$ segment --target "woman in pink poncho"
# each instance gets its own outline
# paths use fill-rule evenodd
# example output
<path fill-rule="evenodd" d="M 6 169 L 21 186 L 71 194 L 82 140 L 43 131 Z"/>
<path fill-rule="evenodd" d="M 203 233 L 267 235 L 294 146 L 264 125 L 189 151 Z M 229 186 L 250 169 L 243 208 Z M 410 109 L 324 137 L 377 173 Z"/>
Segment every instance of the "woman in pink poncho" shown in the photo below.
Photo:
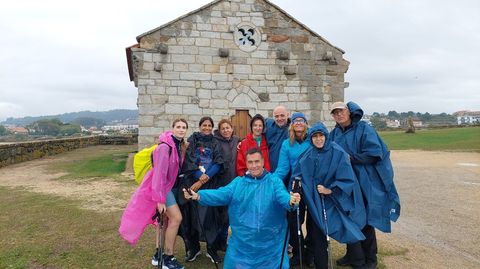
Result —
<path fill-rule="evenodd" d="M 163 258 L 164 265 L 170 268 L 184 268 L 173 255 L 174 246 L 177 233 L 180 224 L 182 220 L 182 216 L 172 191 L 185 156 L 186 144 L 184 140 L 188 127 L 187 121 L 183 119 L 178 119 L 173 122 L 172 126 L 173 130 L 162 133 L 159 138 L 159 144 L 153 153 L 153 167 L 145 176 L 141 184 L 130 200 L 122 216 L 119 232 L 123 238 L 133 245 L 137 242 L 148 224 L 154 224 L 152 218 L 155 214 L 157 209 L 160 212 L 165 212 L 168 219 L 168 223 L 165 234 L 165 246 Z M 159 258 L 156 251 L 152 259 L 152 264 L 156 266 L 159 262 Z M 159 231 L 157 226 L 157 236 Z M 156 243 L 158 248 L 159 242 Z"/>

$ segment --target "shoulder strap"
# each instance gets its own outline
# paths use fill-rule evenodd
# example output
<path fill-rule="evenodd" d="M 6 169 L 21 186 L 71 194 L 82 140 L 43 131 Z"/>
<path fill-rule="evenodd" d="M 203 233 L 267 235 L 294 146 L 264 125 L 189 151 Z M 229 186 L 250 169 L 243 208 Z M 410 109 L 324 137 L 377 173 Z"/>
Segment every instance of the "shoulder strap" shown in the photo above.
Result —
<path fill-rule="evenodd" d="M 157 145 L 163 144 L 167 145 L 169 148 L 169 156 L 171 155 L 172 151 L 172 147 L 168 144 L 164 142 L 161 142 Z M 153 152 L 154 152 L 153 150 L 150 156 L 150 159 L 152 167 L 154 166 Z"/>

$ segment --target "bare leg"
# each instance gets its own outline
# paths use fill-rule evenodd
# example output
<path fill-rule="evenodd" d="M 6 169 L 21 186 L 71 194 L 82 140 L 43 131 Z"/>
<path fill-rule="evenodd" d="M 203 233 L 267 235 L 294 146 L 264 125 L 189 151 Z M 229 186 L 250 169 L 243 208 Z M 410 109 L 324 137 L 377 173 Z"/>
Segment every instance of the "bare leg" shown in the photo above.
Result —
<path fill-rule="evenodd" d="M 176 238 L 178 230 L 182 220 L 182 216 L 178 206 L 179 205 L 175 204 L 167 208 L 166 212 L 168 219 L 168 224 L 165 235 L 165 248 L 164 253 L 167 255 L 173 255 L 173 252 Z"/>

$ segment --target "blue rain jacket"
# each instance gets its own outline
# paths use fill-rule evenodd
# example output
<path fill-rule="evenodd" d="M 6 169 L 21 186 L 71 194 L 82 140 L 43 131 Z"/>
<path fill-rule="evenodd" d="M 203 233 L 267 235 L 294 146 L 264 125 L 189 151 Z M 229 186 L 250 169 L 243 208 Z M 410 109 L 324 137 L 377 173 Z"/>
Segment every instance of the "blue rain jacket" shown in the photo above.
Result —
<path fill-rule="evenodd" d="M 260 178 L 253 178 L 248 174 L 242 177 L 236 177 L 230 184 L 215 190 L 199 190 L 200 204 L 211 206 L 228 206 L 228 212 L 232 233 L 229 240 L 223 268 L 228 269 L 265 268 L 279 268 L 283 245 L 287 228 L 286 212 L 295 208 L 289 206 L 290 196 L 281 180 L 267 171 Z M 283 268 L 289 268 L 288 256 L 285 247 L 284 253 Z"/>
<path fill-rule="evenodd" d="M 393 168 L 390 158 L 390 152 L 385 144 L 373 127 L 360 119 L 363 117 L 363 111 L 354 101 L 347 104 L 351 114 L 352 124 L 344 130 L 338 125 L 333 129 L 330 138 L 341 146 L 350 156 L 353 168 L 358 179 L 366 202 L 367 216 L 367 223 L 375 227 L 383 232 L 391 232 L 391 221 L 395 221 L 399 218 L 400 212 L 400 200 L 393 180 L 394 176 Z"/>
<path fill-rule="evenodd" d="M 310 140 L 307 138 L 301 143 L 295 140 L 292 146 L 290 143 L 290 139 L 288 138 L 282 142 L 280 153 L 277 169 L 275 170 L 275 174 L 287 184 L 289 191 L 291 188 L 291 182 L 288 182 L 290 174 L 297 163 L 301 154 L 307 150 L 310 146 Z"/>
<path fill-rule="evenodd" d="M 279 161 L 280 152 L 283 141 L 288 138 L 288 130 L 290 123 L 290 118 L 285 126 L 279 127 L 272 118 L 267 118 L 265 122 L 266 129 L 265 134 L 266 139 L 269 152 L 270 166 L 270 172 L 275 172 Z"/>
<path fill-rule="evenodd" d="M 366 213 L 359 184 L 354 173 L 347 154 L 340 146 L 335 143 L 328 140 L 328 131 L 322 123 L 316 123 L 309 131 L 309 140 L 311 140 L 311 135 L 316 132 L 320 132 L 325 135 L 326 141 L 323 148 L 319 149 L 311 143 L 311 147 L 305 151 L 302 155 L 292 175 L 292 179 L 296 177 L 301 177 L 303 199 L 306 201 L 307 207 L 316 225 L 326 234 L 326 227 L 328 227 L 328 235 L 342 243 L 353 243 L 365 239 L 361 230 L 366 223 Z M 332 194 L 323 196 L 324 204 L 321 196 L 316 189 L 319 184 L 324 186 L 332 190 Z M 326 222 L 323 210 L 325 206 L 326 212 Z"/>

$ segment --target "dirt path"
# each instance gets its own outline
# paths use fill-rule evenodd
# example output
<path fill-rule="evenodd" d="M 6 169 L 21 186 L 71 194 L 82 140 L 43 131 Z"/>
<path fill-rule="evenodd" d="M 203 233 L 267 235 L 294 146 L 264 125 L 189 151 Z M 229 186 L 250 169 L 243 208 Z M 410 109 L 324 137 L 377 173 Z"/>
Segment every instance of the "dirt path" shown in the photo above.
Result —
<path fill-rule="evenodd" d="M 431 152 L 417 151 L 396 151 L 392 153 L 396 176 L 396 182 L 402 205 L 401 218 L 393 226 L 393 234 L 378 233 L 380 252 L 399 251 L 406 250 L 406 252 L 386 257 L 384 261 L 388 268 L 480 268 L 480 153 Z M 48 172 L 58 163 L 80 160 L 94 151 L 115 152 L 119 146 L 101 146 L 81 149 L 64 154 L 5 167 L 0 169 L 0 186 L 23 187 L 30 191 L 61 196 L 80 200 L 83 208 L 95 210 L 120 210 L 124 208 L 136 185 L 124 183 L 131 181 L 131 176 L 125 175 L 120 179 L 107 179 L 99 181 L 84 181 L 80 185 L 77 181 L 56 179 L 65 174 Z"/>

